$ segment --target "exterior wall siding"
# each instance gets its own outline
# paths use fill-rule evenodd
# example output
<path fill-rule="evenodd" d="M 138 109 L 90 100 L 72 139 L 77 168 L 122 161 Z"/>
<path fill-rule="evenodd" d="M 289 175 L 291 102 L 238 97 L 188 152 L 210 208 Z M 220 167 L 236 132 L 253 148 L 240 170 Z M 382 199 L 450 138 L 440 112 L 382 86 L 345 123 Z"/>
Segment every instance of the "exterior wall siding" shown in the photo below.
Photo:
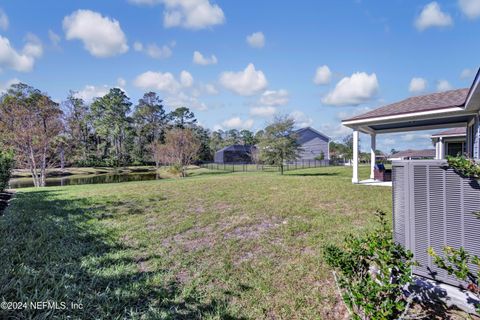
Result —
<path fill-rule="evenodd" d="M 325 158 L 323 159 L 328 160 L 328 159 L 329 154 L 328 149 L 328 140 L 322 139 L 318 137 L 316 137 L 311 140 L 301 145 L 302 149 L 302 150 L 299 155 L 299 160 L 313 160 L 323 152 Z"/>

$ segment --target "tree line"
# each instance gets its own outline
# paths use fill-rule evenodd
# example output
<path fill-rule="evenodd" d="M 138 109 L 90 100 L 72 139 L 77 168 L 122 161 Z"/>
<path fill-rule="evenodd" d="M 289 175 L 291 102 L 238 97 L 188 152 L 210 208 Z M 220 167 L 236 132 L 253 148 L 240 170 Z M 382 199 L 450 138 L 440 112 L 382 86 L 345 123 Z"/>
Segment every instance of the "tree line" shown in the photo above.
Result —
<path fill-rule="evenodd" d="M 154 165 L 158 167 L 163 164 L 175 165 L 181 175 L 185 175 L 185 167 L 195 161 L 208 162 L 213 160 L 215 152 L 226 146 L 234 144 L 259 145 L 259 159 L 263 162 L 282 166 L 284 161 L 294 160 L 300 148 L 295 142 L 294 121 L 286 117 L 280 117 L 264 129 L 254 133 L 249 130 L 224 130 L 211 131 L 199 125 L 194 113 L 188 107 L 179 107 L 168 112 L 161 98 L 154 92 L 147 92 L 134 104 L 124 91 L 118 88 L 111 88 L 107 94 L 88 103 L 71 91 L 65 100 L 59 103 L 53 100 L 48 94 L 26 84 L 20 83 L 11 86 L 0 98 L 0 146 L 2 150 L 9 150 L 14 152 L 16 167 L 29 170 L 35 186 L 45 186 L 46 169 L 54 166 L 62 168 L 74 166 L 81 167 L 99 166 L 118 167 L 132 165 Z M 331 144 L 337 152 L 333 152 L 334 156 L 342 152 L 342 157 L 349 157 L 351 144 L 346 140 L 342 143 Z"/>

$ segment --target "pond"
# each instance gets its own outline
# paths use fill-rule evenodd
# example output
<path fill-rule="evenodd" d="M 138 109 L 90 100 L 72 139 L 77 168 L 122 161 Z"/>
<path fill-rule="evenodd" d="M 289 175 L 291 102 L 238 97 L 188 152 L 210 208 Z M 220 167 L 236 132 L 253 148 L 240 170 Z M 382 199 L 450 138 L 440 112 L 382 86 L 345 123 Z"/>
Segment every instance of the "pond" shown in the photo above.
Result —
<path fill-rule="evenodd" d="M 105 174 L 75 175 L 60 177 L 52 177 L 46 179 L 46 186 L 64 186 L 73 185 L 94 184 L 115 183 L 135 181 L 156 180 L 161 179 L 160 175 L 154 172 L 150 172 L 146 173 L 135 173 L 113 174 Z M 14 189 L 32 187 L 34 186 L 32 178 L 20 178 L 9 180 L 10 188 Z"/>

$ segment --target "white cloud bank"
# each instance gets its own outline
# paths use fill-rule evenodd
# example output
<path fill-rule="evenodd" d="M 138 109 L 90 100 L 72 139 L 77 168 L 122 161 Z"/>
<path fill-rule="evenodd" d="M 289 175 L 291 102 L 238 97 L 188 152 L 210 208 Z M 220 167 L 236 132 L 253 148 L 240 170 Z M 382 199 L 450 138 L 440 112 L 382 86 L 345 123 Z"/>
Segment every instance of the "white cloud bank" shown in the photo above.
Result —
<path fill-rule="evenodd" d="M 272 106 L 259 106 L 257 107 L 252 107 L 250 110 L 250 115 L 258 117 L 270 117 L 276 114 L 278 109 Z"/>
<path fill-rule="evenodd" d="M 43 48 L 42 44 L 38 38 L 34 34 L 29 34 L 26 38 L 26 43 L 21 51 L 17 51 L 11 44 L 8 38 L 0 36 L 0 68 L 8 68 L 16 71 L 23 72 L 27 72 L 32 70 L 34 66 L 36 60 L 42 56 L 43 52 Z"/>
<path fill-rule="evenodd" d="M 415 20 L 414 24 L 417 29 L 421 31 L 431 27 L 447 27 L 453 25 L 453 20 L 449 14 L 442 11 L 439 4 L 437 2 L 433 1 L 424 6 L 419 16 Z"/>
<path fill-rule="evenodd" d="M 460 78 L 463 80 L 472 80 L 475 75 L 475 70 L 467 68 L 464 68 L 460 74 Z"/>
<path fill-rule="evenodd" d="M 242 96 L 251 96 L 256 94 L 266 89 L 268 83 L 266 78 L 264 74 L 261 70 L 256 70 L 254 65 L 251 63 L 242 71 L 237 72 L 229 71 L 223 72 L 220 76 L 220 81 L 221 85 L 235 93 Z"/>
<path fill-rule="evenodd" d="M 474 19 L 480 16 L 480 0 L 459 0 L 459 5 L 462 12 L 470 19 Z"/>
<path fill-rule="evenodd" d="M 425 91 L 427 87 L 427 80 L 423 79 L 425 78 L 417 77 L 415 77 L 411 79 L 409 86 L 409 92 L 414 93 L 420 93 Z"/>
<path fill-rule="evenodd" d="M 63 27 L 67 40 L 72 40 L 77 39 L 82 41 L 86 50 L 95 57 L 108 57 L 124 53 L 129 50 L 126 37 L 120 26 L 120 24 L 117 20 L 102 16 L 100 13 L 89 10 L 78 10 L 63 18 Z"/>
<path fill-rule="evenodd" d="M 210 58 L 206 57 L 205 57 L 198 51 L 194 51 L 193 56 L 193 61 L 195 64 L 202 65 L 208 65 L 217 64 L 218 61 L 215 55 L 212 54 Z"/>
<path fill-rule="evenodd" d="M 338 82 L 333 90 L 326 95 L 322 100 L 323 103 L 327 105 L 340 106 L 346 106 L 350 105 L 355 106 L 369 101 L 374 98 L 377 93 L 379 88 L 379 84 L 375 73 L 370 74 L 370 75 L 364 72 L 358 72 L 353 74 L 349 77 L 345 77 Z"/>
<path fill-rule="evenodd" d="M 310 126 L 313 124 L 313 119 L 312 119 L 306 115 L 301 111 L 297 110 L 295 110 L 289 114 L 289 117 L 293 119 L 295 122 L 296 127 L 302 128 Z"/>
<path fill-rule="evenodd" d="M 255 48 L 260 48 L 264 47 L 265 43 L 265 37 L 263 33 L 264 32 L 256 32 L 249 35 L 246 38 L 247 43 L 252 47 Z"/>
<path fill-rule="evenodd" d="M 285 105 L 288 103 L 289 99 L 289 95 L 287 91 L 283 89 L 277 91 L 273 90 L 268 90 L 263 93 L 260 98 L 259 102 L 261 105 L 268 106 L 278 106 Z"/>
<path fill-rule="evenodd" d="M 175 27 L 182 27 L 188 29 L 203 29 L 212 26 L 224 23 L 225 19 L 223 10 L 216 4 L 211 4 L 209 0 L 162 0 L 165 7 L 164 16 L 164 27 L 168 28 Z"/>
<path fill-rule="evenodd" d="M 233 117 L 224 121 L 223 120 L 221 127 L 223 127 L 229 129 L 249 129 L 253 127 L 254 121 L 251 119 L 242 120 L 240 117 Z"/>
<path fill-rule="evenodd" d="M 313 79 L 313 82 L 318 85 L 325 85 L 330 83 L 332 74 L 329 67 L 326 65 L 324 65 L 317 68 L 316 71 L 315 75 Z"/>

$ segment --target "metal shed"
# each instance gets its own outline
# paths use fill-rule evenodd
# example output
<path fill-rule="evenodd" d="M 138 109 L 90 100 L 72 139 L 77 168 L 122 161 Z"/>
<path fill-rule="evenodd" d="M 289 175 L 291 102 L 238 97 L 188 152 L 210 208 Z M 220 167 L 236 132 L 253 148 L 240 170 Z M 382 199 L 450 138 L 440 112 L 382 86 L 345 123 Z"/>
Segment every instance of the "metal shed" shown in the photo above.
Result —
<path fill-rule="evenodd" d="M 256 151 L 256 147 L 252 145 L 230 145 L 216 152 L 214 158 L 214 163 L 236 163 L 241 164 L 252 163 L 253 161 L 252 155 Z"/>

